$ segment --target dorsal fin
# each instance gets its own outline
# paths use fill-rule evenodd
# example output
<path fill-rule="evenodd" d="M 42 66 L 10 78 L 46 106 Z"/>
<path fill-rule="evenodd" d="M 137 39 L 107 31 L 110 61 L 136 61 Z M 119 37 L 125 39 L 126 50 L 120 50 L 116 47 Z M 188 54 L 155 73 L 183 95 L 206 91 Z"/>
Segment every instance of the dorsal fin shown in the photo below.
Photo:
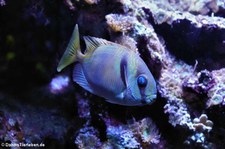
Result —
<path fill-rule="evenodd" d="M 85 36 L 83 37 L 85 42 L 87 51 L 85 52 L 92 52 L 98 47 L 102 45 L 118 45 L 115 43 L 111 42 L 104 39 L 93 37 L 89 36 Z"/>

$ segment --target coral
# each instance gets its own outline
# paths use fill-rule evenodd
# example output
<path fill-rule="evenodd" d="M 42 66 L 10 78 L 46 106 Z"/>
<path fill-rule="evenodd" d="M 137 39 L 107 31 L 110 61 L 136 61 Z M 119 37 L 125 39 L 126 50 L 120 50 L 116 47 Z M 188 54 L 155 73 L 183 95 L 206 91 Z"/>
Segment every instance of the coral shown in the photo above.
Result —
<path fill-rule="evenodd" d="M 115 124 L 112 119 L 105 117 L 105 121 L 107 126 L 106 133 L 107 141 L 103 142 L 102 143 L 99 139 L 99 133 L 95 128 L 88 126 L 88 123 L 85 124 L 83 128 L 79 130 L 75 140 L 75 144 L 76 144 L 78 148 L 98 148 L 96 147 L 103 148 L 141 148 L 163 146 L 164 144 L 160 142 L 162 141 L 159 134 L 158 130 L 155 125 L 150 118 L 145 118 L 139 121 L 131 121 L 127 124 L 125 124 L 119 123 Z"/>
<path fill-rule="evenodd" d="M 189 11 L 193 13 L 197 13 L 196 12 L 204 15 L 207 14 L 212 11 L 213 12 L 215 13 L 216 12 L 220 9 L 219 8 L 217 4 L 217 1 L 215 0 L 203 0 L 199 1 L 196 1 L 192 2 L 193 4 L 192 3 L 190 8 L 189 6 Z"/>
<path fill-rule="evenodd" d="M 62 92 L 68 87 L 70 80 L 68 77 L 69 76 L 58 76 L 54 78 L 53 78 L 50 83 L 49 88 L 50 86 L 50 91 L 55 94 Z"/>
<path fill-rule="evenodd" d="M 174 97 L 172 98 L 170 98 L 167 102 L 167 103 L 164 108 L 165 109 L 165 113 L 168 113 L 169 115 L 169 122 L 175 127 L 177 125 L 186 126 L 190 129 L 193 129 L 191 118 L 191 117 L 187 109 L 187 107 L 182 100 L 183 99 L 178 99 Z"/>
<path fill-rule="evenodd" d="M 210 25 L 214 24 L 218 26 L 219 27 L 224 28 L 225 26 L 224 21 L 223 23 L 223 18 L 218 17 L 214 17 L 204 16 L 200 15 L 196 17 L 196 16 L 190 13 L 186 12 L 181 14 L 180 11 L 175 11 L 175 12 L 164 10 L 159 7 L 158 6 L 153 4 L 149 4 L 144 7 L 150 9 L 153 14 L 153 16 L 155 23 L 160 24 L 164 23 L 165 22 L 171 24 L 175 21 L 177 20 L 181 20 L 186 19 L 193 23 L 193 25 L 199 28 L 205 25 Z"/>
<path fill-rule="evenodd" d="M 74 11 L 76 9 L 74 5 L 71 1 L 72 0 L 64 0 L 64 2 L 69 8 L 69 9 Z"/>
<path fill-rule="evenodd" d="M 209 13 L 210 12 L 214 12 L 214 13 L 218 12 L 220 8 L 219 7 L 220 4 L 215 0 L 157 0 L 152 0 L 150 1 L 152 5 L 154 4 L 158 7 L 165 9 L 163 10 L 172 11 L 186 11 L 195 14 L 200 14 L 205 15 Z"/>
<path fill-rule="evenodd" d="M 80 118 L 90 119 L 91 118 L 90 113 L 90 107 L 88 99 L 86 99 L 79 96 L 81 95 L 77 95 L 78 105 L 79 109 L 78 107 L 78 114 Z"/>
<path fill-rule="evenodd" d="M 197 75 L 198 76 L 195 76 L 193 75 L 186 79 L 183 83 L 183 87 L 188 88 L 190 88 L 196 92 L 196 93 L 201 94 L 207 94 L 210 89 L 215 85 L 215 82 L 212 76 L 211 72 L 210 72 L 206 70 L 202 70 L 204 71 L 200 71 Z"/>
<path fill-rule="evenodd" d="M 204 148 L 215 148 L 215 145 L 213 143 L 209 142 L 209 135 L 208 135 L 210 131 L 211 131 L 213 126 L 213 122 L 209 120 L 206 114 L 200 114 L 202 115 L 198 118 L 193 119 L 193 128 L 192 135 L 191 135 L 186 139 L 185 144 L 189 146 L 194 146 Z"/>
<path fill-rule="evenodd" d="M 116 126 L 108 122 L 107 125 L 107 136 L 109 140 L 107 141 L 110 142 L 112 144 L 117 144 L 117 146 L 131 148 L 132 148 L 152 147 L 158 144 L 160 144 L 161 138 L 160 140 L 160 135 L 155 125 L 150 118 L 145 118 L 141 120 L 136 122 L 136 121 L 131 122 L 125 125 L 124 124 L 116 125 Z"/>
<path fill-rule="evenodd" d="M 0 113 L 0 142 L 9 142 L 13 144 L 14 143 L 20 143 L 24 142 L 24 138 L 25 136 L 24 131 L 21 125 L 22 125 L 21 121 L 15 119 L 11 117 L 6 116 L 1 110 Z"/>
<path fill-rule="evenodd" d="M 77 147 L 81 149 L 86 148 L 99 148 L 101 145 L 101 143 L 98 137 L 98 131 L 94 129 L 96 128 L 90 127 L 84 127 L 84 128 L 79 130 L 78 134 L 75 140 L 75 145 L 76 143 Z"/>
<path fill-rule="evenodd" d="M 155 28 L 160 35 L 164 37 L 164 39 L 167 44 L 168 50 L 179 59 L 183 60 L 188 64 L 193 64 L 197 60 L 199 64 L 198 67 L 200 70 L 209 69 L 207 70 L 219 69 L 224 66 L 224 60 L 218 58 L 223 55 L 224 56 L 222 50 L 224 47 L 223 41 L 224 37 L 223 38 L 225 24 L 224 18 L 216 16 L 212 17 L 211 16 L 195 15 L 188 12 L 174 11 L 169 11 L 162 8 L 158 6 L 153 4 L 148 4 L 146 8 L 145 12 L 149 12 L 150 16 L 152 16 L 148 18 L 155 24 Z M 208 37 L 215 36 L 215 41 Z M 178 42 L 173 42 L 173 39 L 180 39 L 176 41 Z M 207 57 L 207 59 L 204 58 Z"/>
<path fill-rule="evenodd" d="M 5 6 L 6 4 L 5 0 L 0 0 L 0 6 Z"/>
<path fill-rule="evenodd" d="M 129 49 L 134 51 L 134 52 L 138 54 L 137 43 L 134 39 L 128 36 L 124 35 L 123 36 L 117 37 L 115 40 L 115 42 L 120 44 L 124 46 L 129 48 Z"/>
<path fill-rule="evenodd" d="M 127 128 L 125 127 L 127 126 L 109 126 L 107 129 L 107 136 L 109 140 L 110 143 L 111 141 L 111 145 L 114 145 L 119 147 L 132 148 L 138 148 L 140 147 L 140 143 L 138 143 L 138 141 L 135 137 L 132 131 L 131 131 Z"/>
<path fill-rule="evenodd" d="M 220 104 L 225 105 L 225 83 L 224 85 L 225 80 L 223 76 L 224 72 L 225 74 L 225 69 L 219 69 L 221 70 L 216 70 L 212 71 L 212 75 L 215 80 L 215 86 L 209 90 L 208 95 L 207 93 L 209 100 L 208 98 L 207 104 L 206 102 L 208 108 L 215 105 L 219 105 Z"/>
<path fill-rule="evenodd" d="M 202 133 L 195 133 L 195 134 L 189 137 L 188 138 L 184 143 L 189 147 L 201 148 L 206 149 L 212 148 L 216 148 L 215 145 L 207 141 L 206 136 Z"/>
<path fill-rule="evenodd" d="M 189 76 L 193 73 L 193 68 L 180 61 L 180 62 L 175 61 L 174 57 L 168 53 L 156 34 L 152 25 L 145 21 L 146 17 L 146 13 L 145 13 L 144 9 L 148 9 L 152 10 L 154 4 L 147 1 L 139 2 L 141 1 L 132 1 L 132 4 L 128 1 L 121 1 L 124 5 L 124 10 L 129 9 L 129 14 L 132 14 L 131 17 L 135 17 L 139 20 L 132 19 L 133 29 L 130 31 L 130 27 L 127 34 L 132 36 L 134 39 L 138 40 L 138 38 L 143 36 L 147 38 L 146 44 L 146 53 L 149 52 L 150 54 L 146 61 L 151 61 L 159 61 L 162 69 L 160 70 L 161 74 L 158 82 L 161 87 L 161 96 L 168 99 L 168 104 L 165 108 L 169 108 L 165 112 L 170 114 L 170 121 L 174 126 L 177 124 L 184 125 L 188 125 L 191 121 L 190 116 L 186 107 L 181 98 L 182 98 L 183 89 L 182 88 L 182 80 Z M 176 102 L 173 102 L 174 100 L 179 101 L 180 99 L 180 104 L 176 104 Z M 176 110 L 171 109 L 179 109 L 180 113 L 176 114 Z M 117 26 L 118 23 L 113 23 L 116 21 L 112 21 L 113 24 Z M 130 20 L 128 16 L 123 16 Z M 110 27 L 113 25 L 108 23 Z M 133 13 L 130 12 L 133 11 Z"/>
<path fill-rule="evenodd" d="M 108 26 L 115 32 L 126 32 L 132 29 L 135 21 L 136 21 L 133 17 L 129 16 L 120 15 L 116 14 L 108 14 L 110 15 L 106 15 L 106 17 L 105 17 L 107 21 Z"/>
<path fill-rule="evenodd" d="M 203 133 L 197 133 L 191 137 L 192 141 L 199 143 L 204 143 L 205 141 L 205 137 Z"/>
<path fill-rule="evenodd" d="M 193 126 L 195 131 L 202 132 L 206 131 L 209 132 L 212 130 L 213 122 L 209 120 L 208 119 L 207 115 L 206 114 L 202 114 L 199 118 L 195 118 L 193 121 Z"/>
<path fill-rule="evenodd" d="M 208 108 L 212 106 L 218 105 L 222 103 L 224 106 L 224 96 L 222 95 L 220 95 L 220 91 L 223 92 L 224 92 L 224 88 L 222 88 L 218 90 L 215 94 L 215 95 L 212 96 L 207 102 L 207 106 Z"/>
<path fill-rule="evenodd" d="M 219 8 L 225 9 L 225 2 L 222 0 L 218 0 L 217 3 L 218 7 L 221 7 Z"/>
<path fill-rule="evenodd" d="M 224 79 L 222 75 L 224 69 L 219 69 L 221 70 L 215 70 L 211 72 L 206 70 L 200 71 L 197 75 L 193 75 L 189 77 L 184 80 L 183 85 L 184 88 L 190 89 L 192 90 L 198 94 L 203 94 L 207 95 L 207 99 L 206 106 L 208 109 L 209 107 L 221 104 L 224 104 L 225 94 L 224 95 L 225 89 L 224 91 L 225 86 L 223 82 L 224 82 Z M 185 94 L 190 94 L 190 92 L 189 92 Z M 196 97 L 198 95 L 195 95 L 195 99 Z M 188 100 L 190 100 L 189 98 Z"/>
<path fill-rule="evenodd" d="M 137 136 L 141 136 L 141 139 L 143 143 L 148 144 L 150 143 L 157 144 L 160 142 L 160 137 L 159 132 L 156 126 L 152 121 L 150 118 L 144 118 L 146 119 L 142 119 L 142 120 L 131 125 L 130 127 L 135 130 L 134 134 Z"/>
<path fill-rule="evenodd" d="M 213 122 L 210 120 L 208 120 L 208 116 L 205 114 L 201 114 L 199 118 L 197 118 L 193 119 L 193 124 L 192 135 L 191 135 L 186 139 L 185 144 L 189 146 L 194 146 L 204 148 L 215 148 L 215 145 L 213 143 L 209 142 L 209 133 L 212 129 L 213 125 Z"/>
<path fill-rule="evenodd" d="M 181 62 L 179 63 L 174 63 L 170 62 L 172 63 L 168 65 L 167 68 L 162 70 L 162 73 L 159 81 L 161 86 L 163 86 L 166 90 L 170 96 L 175 96 L 181 98 L 183 93 L 182 84 L 183 80 L 184 80 L 190 76 L 191 76 L 193 72 L 193 68 Z M 175 95 L 172 95 L 173 94 Z"/>
<path fill-rule="evenodd" d="M 84 0 L 86 3 L 91 4 L 96 4 L 101 0 Z"/>

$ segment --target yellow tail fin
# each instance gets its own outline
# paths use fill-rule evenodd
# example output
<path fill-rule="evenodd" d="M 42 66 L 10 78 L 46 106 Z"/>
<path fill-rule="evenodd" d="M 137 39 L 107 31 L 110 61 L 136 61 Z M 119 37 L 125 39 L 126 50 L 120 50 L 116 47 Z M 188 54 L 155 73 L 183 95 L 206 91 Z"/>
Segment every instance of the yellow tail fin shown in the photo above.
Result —
<path fill-rule="evenodd" d="M 80 41 L 79 34 L 78 25 L 76 25 L 73 32 L 72 36 L 68 45 L 65 52 L 64 53 L 58 65 L 57 70 L 59 72 L 67 66 L 78 60 L 83 55 L 80 48 Z"/>

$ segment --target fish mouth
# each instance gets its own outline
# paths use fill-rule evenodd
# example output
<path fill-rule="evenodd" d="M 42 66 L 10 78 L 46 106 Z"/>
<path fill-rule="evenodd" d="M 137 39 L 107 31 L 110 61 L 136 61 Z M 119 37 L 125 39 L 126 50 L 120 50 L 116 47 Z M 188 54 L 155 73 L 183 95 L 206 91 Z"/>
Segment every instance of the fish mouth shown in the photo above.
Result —
<path fill-rule="evenodd" d="M 150 95 L 146 96 L 145 97 L 141 102 L 143 103 L 141 104 L 152 104 L 155 100 L 157 96 L 155 93 L 154 95 Z"/>

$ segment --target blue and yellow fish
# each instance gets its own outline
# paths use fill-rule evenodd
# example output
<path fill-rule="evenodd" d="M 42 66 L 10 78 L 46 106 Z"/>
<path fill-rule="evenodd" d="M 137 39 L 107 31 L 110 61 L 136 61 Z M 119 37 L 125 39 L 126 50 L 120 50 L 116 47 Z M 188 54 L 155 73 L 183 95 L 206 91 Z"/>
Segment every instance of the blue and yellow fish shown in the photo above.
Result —
<path fill-rule="evenodd" d="M 75 62 L 73 74 L 73 80 L 86 90 L 94 94 L 105 98 L 108 102 L 122 105 L 131 106 L 139 105 L 150 104 L 156 99 L 156 83 L 151 73 L 148 68 L 144 62 L 139 56 L 138 54 L 124 46 L 99 38 L 92 37 L 88 36 L 83 36 L 86 46 L 86 51 L 83 53 L 81 52 L 78 25 L 76 25 L 69 43 L 66 50 L 59 63 L 57 70 L 59 72 L 67 66 Z"/>

